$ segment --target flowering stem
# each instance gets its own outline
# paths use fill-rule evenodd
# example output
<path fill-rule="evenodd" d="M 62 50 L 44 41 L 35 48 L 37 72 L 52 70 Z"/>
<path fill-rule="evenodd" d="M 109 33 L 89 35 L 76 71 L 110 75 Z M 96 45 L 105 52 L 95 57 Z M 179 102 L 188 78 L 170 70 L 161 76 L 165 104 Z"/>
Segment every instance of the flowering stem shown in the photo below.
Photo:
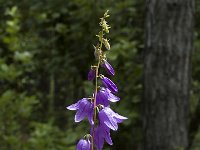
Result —
<path fill-rule="evenodd" d="M 111 65 L 107 62 L 106 57 L 106 53 L 102 50 L 103 44 L 105 49 L 110 51 L 110 45 L 108 39 L 104 37 L 104 33 L 109 33 L 109 29 L 110 27 L 107 23 L 106 18 L 109 17 L 107 10 L 103 17 L 99 19 L 101 20 L 99 24 L 101 28 L 101 30 L 97 36 L 99 41 L 97 45 L 93 47 L 95 49 L 94 53 L 96 60 L 96 65 L 92 66 L 88 74 L 88 80 L 92 82 L 95 78 L 95 90 L 92 97 L 87 98 L 83 98 L 76 103 L 71 105 L 65 108 L 72 110 L 76 110 L 77 112 L 75 116 L 75 122 L 81 122 L 86 116 L 89 122 L 92 126 L 90 131 L 93 133 L 85 135 L 84 138 L 80 139 L 77 145 L 76 149 L 79 150 L 85 149 L 89 150 L 102 149 L 104 144 L 104 139 L 109 145 L 113 144 L 112 140 L 110 136 L 110 130 L 116 131 L 118 128 L 118 123 L 120 123 L 127 118 L 116 113 L 109 107 L 110 102 L 116 102 L 120 100 L 120 98 L 114 95 L 118 90 L 117 86 L 110 79 L 103 75 L 99 73 L 100 66 L 104 68 L 109 75 L 114 75 L 115 72 Z M 100 78 L 102 82 L 102 87 L 98 87 L 98 78 Z"/>
<path fill-rule="evenodd" d="M 96 100 L 98 89 L 98 84 L 99 70 L 100 65 L 102 56 L 100 55 L 102 55 L 101 52 L 98 57 L 98 63 L 96 67 L 95 83 L 95 87 L 94 102 L 94 114 L 93 118 L 94 122 L 94 126 L 95 126 L 97 113 L 96 110 Z M 102 27 L 101 35 L 100 40 L 101 38 L 100 42 L 101 41 L 99 49 L 100 53 L 102 50 L 103 40 L 103 29 Z M 93 127 L 93 131 L 92 135 L 93 133 L 92 138 L 92 150 L 94 150 L 94 129 Z"/>

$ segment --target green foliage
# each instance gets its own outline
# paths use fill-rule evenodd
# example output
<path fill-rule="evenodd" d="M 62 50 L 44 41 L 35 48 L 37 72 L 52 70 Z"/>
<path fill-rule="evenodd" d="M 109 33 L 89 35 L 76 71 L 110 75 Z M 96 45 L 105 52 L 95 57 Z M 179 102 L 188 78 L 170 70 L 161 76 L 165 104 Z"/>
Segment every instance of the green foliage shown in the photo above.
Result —
<path fill-rule="evenodd" d="M 64 137 L 67 135 L 63 135 L 66 133 L 60 131 L 57 127 L 53 126 L 50 124 L 44 123 L 46 124 L 40 123 L 33 123 L 34 130 L 31 134 L 31 136 L 28 141 L 28 144 L 27 149 L 44 150 L 48 149 L 49 150 L 61 150 L 66 149 L 67 138 Z"/>
<path fill-rule="evenodd" d="M 28 96 L 24 93 L 17 93 L 16 91 L 10 90 L 6 90 L 0 97 L 0 109 L 1 107 L 0 124 L 1 127 L 0 132 L 0 144 L 2 149 L 19 149 L 23 148 L 23 145 L 26 139 L 26 136 L 28 136 L 29 124 L 30 119 L 32 110 L 35 104 L 37 104 L 37 101 L 34 96 Z"/>

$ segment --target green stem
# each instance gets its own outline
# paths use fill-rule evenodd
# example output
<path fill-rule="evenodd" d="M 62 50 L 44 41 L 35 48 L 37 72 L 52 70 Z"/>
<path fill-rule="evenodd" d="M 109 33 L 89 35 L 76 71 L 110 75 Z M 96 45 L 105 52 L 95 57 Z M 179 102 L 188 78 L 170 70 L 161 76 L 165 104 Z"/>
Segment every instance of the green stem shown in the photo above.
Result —
<path fill-rule="evenodd" d="M 94 122 L 94 126 L 95 126 L 97 114 L 96 109 L 96 100 L 98 89 L 98 83 L 99 69 L 101 61 L 101 56 L 102 58 L 101 54 L 99 54 L 98 59 L 98 63 L 96 69 L 95 83 L 95 87 L 94 102 L 94 114 L 93 118 Z M 102 51 L 102 47 L 103 43 L 102 44 L 103 38 L 103 27 L 101 32 L 102 36 L 101 34 L 101 40 L 99 41 L 101 41 L 99 50 Z M 92 138 L 92 150 L 94 150 L 94 130 L 93 128 L 93 132 L 92 135 L 93 133 Z"/>

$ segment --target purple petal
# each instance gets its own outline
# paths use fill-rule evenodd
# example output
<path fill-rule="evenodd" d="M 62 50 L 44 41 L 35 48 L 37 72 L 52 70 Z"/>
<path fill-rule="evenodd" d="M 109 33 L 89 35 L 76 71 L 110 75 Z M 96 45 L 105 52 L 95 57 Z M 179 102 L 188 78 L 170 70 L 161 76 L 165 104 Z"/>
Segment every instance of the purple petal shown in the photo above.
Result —
<path fill-rule="evenodd" d="M 124 120 L 129 118 L 122 116 L 117 113 L 115 113 L 114 116 L 116 118 Z"/>
<path fill-rule="evenodd" d="M 79 101 L 79 106 L 77 112 L 75 116 L 75 122 L 79 122 L 83 120 L 86 116 L 89 118 L 88 115 L 90 114 L 88 113 L 92 111 L 90 110 L 94 108 L 92 106 L 94 105 L 90 102 L 89 102 L 87 98 L 83 98 L 83 99 Z"/>
<path fill-rule="evenodd" d="M 104 138 L 103 138 L 99 129 L 99 128 L 98 126 L 95 130 L 95 136 L 94 141 L 97 148 L 97 150 L 102 150 L 103 148 L 104 142 Z"/>
<path fill-rule="evenodd" d="M 67 107 L 65 107 L 69 110 L 77 110 L 79 106 L 79 102 L 76 103 L 71 105 Z"/>
<path fill-rule="evenodd" d="M 110 79 L 106 77 L 102 77 L 102 82 L 111 92 L 116 93 L 118 92 L 118 88 L 117 87 Z"/>
<path fill-rule="evenodd" d="M 78 102 L 67 107 L 67 109 L 72 110 L 77 110 L 74 120 L 76 121 L 74 122 L 79 122 L 83 120 L 86 116 L 87 117 L 90 124 L 92 125 L 94 124 L 93 119 L 93 103 L 89 102 L 88 99 L 89 98 L 84 98 L 78 101 Z"/>
<path fill-rule="evenodd" d="M 109 91 L 111 90 L 107 89 L 106 89 L 108 92 L 108 100 L 112 102 L 116 102 L 120 100 L 121 99 L 110 92 Z"/>
<path fill-rule="evenodd" d="M 112 114 L 113 119 L 116 120 L 117 123 L 120 123 L 124 120 L 129 118 L 122 116 L 115 112 L 111 109 L 108 107 L 103 108 L 105 109 L 105 110 L 108 114 Z"/>
<path fill-rule="evenodd" d="M 99 119 L 101 123 L 103 123 L 108 127 L 113 130 L 117 130 L 118 128 L 118 126 L 116 120 L 113 118 L 111 113 L 105 109 L 106 108 L 108 107 L 105 107 L 105 108 L 100 111 L 99 114 Z"/>
<path fill-rule="evenodd" d="M 100 125 L 103 127 L 101 127 L 103 131 L 103 135 L 106 141 L 109 145 L 113 145 L 112 138 L 111 140 L 110 133 L 110 129 L 106 126 Z"/>
<path fill-rule="evenodd" d="M 83 146 L 83 150 L 90 150 L 91 144 L 91 143 L 88 139 L 87 141 L 87 146 L 86 144 L 84 148 Z"/>
<path fill-rule="evenodd" d="M 110 108 L 109 107 L 105 107 L 104 109 L 106 113 L 111 114 L 112 114 L 113 117 L 119 119 L 123 119 L 121 120 L 129 119 L 126 117 L 122 116 L 115 112 Z"/>
<path fill-rule="evenodd" d="M 75 116 L 75 120 L 74 118 L 75 122 L 79 122 L 83 120 L 86 116 L 86 113 L 82 110 L 78 110 Z"/>
<path fill-rule="evenodd" d="M 108 97 L 108 93 L 104 90 L 101 89 L 97 94 L 96 101 L 97 99 L 96 103 L 97 101 L 97 105 L 100 104 L 105 105 L 103 106 L 108 106 L 109 104 Z"/>
<path fill-rule="evenodd" d="M 120 98 L 111 93 L 111 91 L 107 88 L 101 87 L 101 88 L 97 94 L 97 105 L 100 104 L 104 105 L 105 107 L 109 106 L 109 103 L 112 102 L 116 102 L 120 100 Z"/>
<path fill-rule="evenodd" d="M 81 141 L 80 139 L 76 147 L 76 150 L 81 150 L 83 145 L 85 142 L 82 138 Z"/>
<path fill-rule="evenodd" d="M 115 113 L 111 108 L 107 107 L 105 107 L 104 110 L 106 113 L 113 115 Z"/>
<path fill-rule="evenodd" d="M 113 145 L 113 144 L 112 140 L 110 136 L 110 133 L 106 133 L 105 139 L 106 141 L 109 145 Z M 106 130 L 105 132 L 107 132 Z"/>
<path fill-rule="evenodd" d="M 117 113 L 116 113 L 111 109 L 108 107 L 104 107 L 99 113 L 99 117 L 100 123 L 104 124 L 109 128 L 113 130 L 117 130 L 118 128 L 118 124 L 116 123 L 120 123 L 124 120 L 128 118 L 123 116 L 122 116 Z"/>
<path fill-rule="evenodd" d="M 88 117 L 88 120 L 91 125 L 94 125 L 93 116 L 94 113 L 93 104 L 91 104 L 89 110 L 88 111 L 88 115 L 87 113 Z"/>
<path fill-rule="evenodd" d="M 117 122 L 118 123 L 124 122 L 122 121 L 129 118 L 122 116 L 117 113 L 115 113 L 114 117 L 113 115 L 114 118 Z"/>
<path fill-rule="evenodd" d="M 93 139 L 97 139 L 95 141 L 95 145 L 97 146 L 98 150 L 102 150 L 104 143 L 104 138 L 106 142 L 110 145 L 114 144 L 112 142 L 112 140 L 110 136 L 110 130 L 107 126 L 100 124 L 99 126 L 95 127 L 94 132 L 95 138 Z"/>
<path fill-rule="evenodd" d="M 101 66 L 106 69 L 107 73 L 111 75 L 114 75 L 115 73 L 115 72 L 112 66 L 105 60 L 103 64 Z"/>
<path fill-rule="evenodd" d="M 79 141 L 77 145 L 76 150 L 90 150 L 90 145 L 91 145 L 90 141 L 83 139 L 79 140 Z"/>
<path fill-rule="evenodd" d="M 96 74 L 96 71 L 92 69 L 91 68 L 88 74 L 88 80 L 91 81 L 95 78 Z"/>
<path fill-rule="evenodd" d="M 82 98 L 84 99 L 80 99 L 78 102 L 67 107 L 66 108 L 70 110 L 75 110 L 79 109 L 81 103 L 82 106 L 83 103 L 87 103 L 88 99 L 86 98 Z"/>

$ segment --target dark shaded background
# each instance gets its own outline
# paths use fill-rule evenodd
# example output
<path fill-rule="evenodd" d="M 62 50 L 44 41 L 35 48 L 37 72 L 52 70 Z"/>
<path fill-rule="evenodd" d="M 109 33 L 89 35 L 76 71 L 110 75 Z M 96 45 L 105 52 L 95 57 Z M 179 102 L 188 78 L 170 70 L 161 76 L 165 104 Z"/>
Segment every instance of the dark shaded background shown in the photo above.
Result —
<path fill-rule="evenodd" d="M 108 36 L 111 44 L 111 50 L 107 57 L 116 70 L 116 76 L 112 78 L 119 88 L 119 96 L 122 100 L 117 104 L 112 106 L 114 110 L 130 119 L 121 124 L 118 132 L 112 132 L 114 144 L 112 147 L 107 147 L 107 149 L 120 150 L 122 149 L 127 150 L 131 149 L 136 150 L 141 147 L 142 138 L 141 127 L 142 129 L 141 114 L 142 82 L 144 35 L 144 16 L 145 12 L 144 1 L 136 0 L 69 0 L 71 1 L 63 0 L 25 0 L 15 1 L 0 0 L 0 91 L 0 150 L 74 150 L 77 141 L 89 131 L 87 120 L 78 124 L 74 122 L 74 112 L 68 111 L 64 108 L 81 98 L 90 96 L 93 90 L 93 85 L 87 81 L 87 73 L 91 65 L 94 61 L 93 51 L 93 46 L 97 41 L 96 35 L 99 30 L 99 19 L 108 8 L 112 17 L 109 18 L 109 23 L 111 27 L 111 32 Z M 195 47 L 193 54 L 192 90 L 191 91 L 190 109 L 191 117 L 196 110 L 200 95 L 200 6 L 200 2 L 197 1 L 196 6 Z M 192 150 L 200 150 L 200 132 L 196 134 Z"/>

